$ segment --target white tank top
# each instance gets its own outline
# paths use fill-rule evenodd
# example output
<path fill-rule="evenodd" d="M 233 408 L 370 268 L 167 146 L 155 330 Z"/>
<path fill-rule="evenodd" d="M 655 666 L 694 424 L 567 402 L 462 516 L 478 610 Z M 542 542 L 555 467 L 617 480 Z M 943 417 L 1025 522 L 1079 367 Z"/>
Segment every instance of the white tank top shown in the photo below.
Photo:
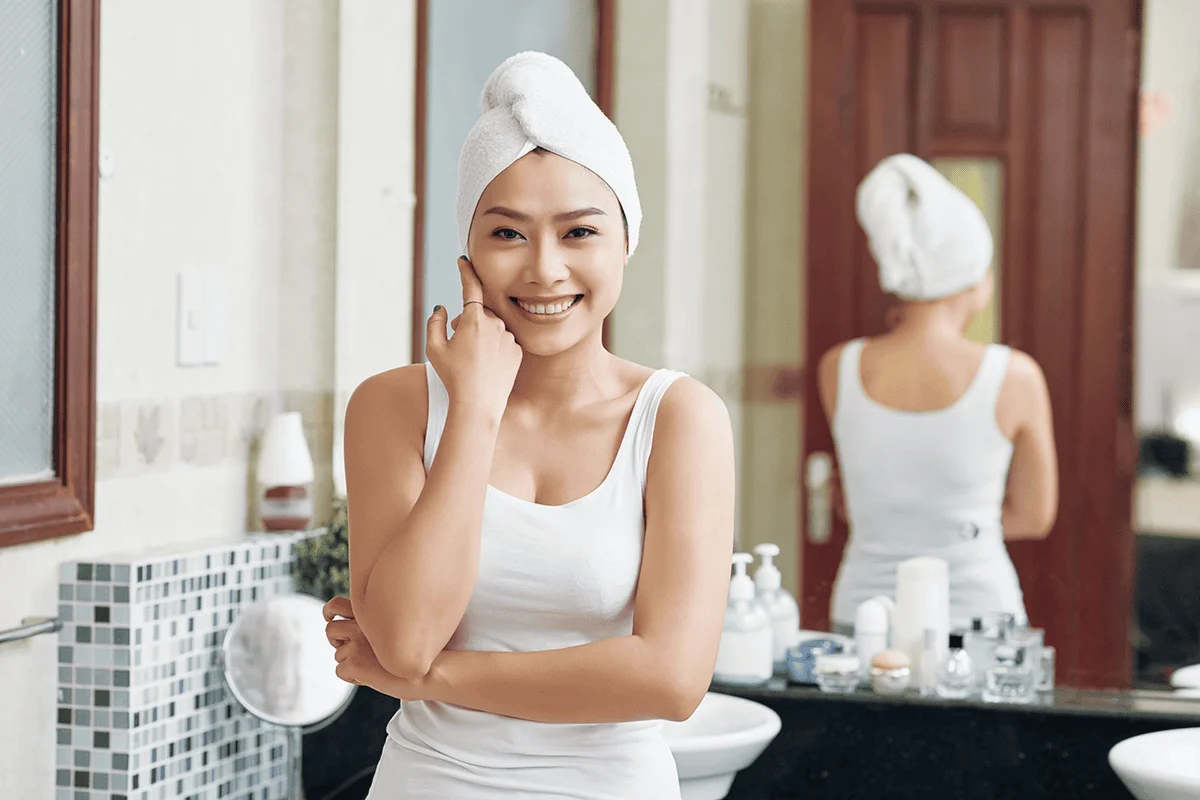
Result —
<path fill-rule="evenodd" d="M 852 625 L 858 604 L 878 594 L 895 596 L 895 568 L 902 560 L 919 555 L 935 555 L 949 562 L 951 615 L 953 624 L 964 624 L 974 617 L 1009 611 L 1024 621 L 1025 610 L 1017 576 L 1004 545 L 1001 516 L 1013 447 L 996 423 L 996 403 L 1006 375 L 1011 350 L 1004 345 L 988 345 L 977 374 L 961 397 L 947 408 L 930 412 L 893 410 L 868 397 L 861 382 L 860 359 L 865 340 L 848 342 L 840 356 L 836 405 L 832 428 L 851 533 L 833 592 L 832 619 L 840 625 Z"/>
<path fill-rule="evenodd" d="M 638 395 L 610 471 L 597 489 L 565 505 L 547 506 L 516 498 L 489 485 L 484 506 L 478 576 L 468 608 L 447 649 L 520 652 L 565 648 L 632 633 L 634 596 L 641 565 L 644 530 L 644 491 L 658 405 L 667 389 L 682 373 L 659 369 L 645 382 Z M 588 798 L 594 800 L 668 800 L 680 797 L 675 764 L 657 721 L 596 724 L 550 724 L 510 718 L 435 702 L 406 702 L 388 725 L 389 737 L 369 795 L 370 800 L 430 798 L 464 800 L 509 797 Z M 448 394 L 431 364 L 426 367 L 429 400 L 424 452 L 426 472 L 433 463 L 447 417 Z"/>

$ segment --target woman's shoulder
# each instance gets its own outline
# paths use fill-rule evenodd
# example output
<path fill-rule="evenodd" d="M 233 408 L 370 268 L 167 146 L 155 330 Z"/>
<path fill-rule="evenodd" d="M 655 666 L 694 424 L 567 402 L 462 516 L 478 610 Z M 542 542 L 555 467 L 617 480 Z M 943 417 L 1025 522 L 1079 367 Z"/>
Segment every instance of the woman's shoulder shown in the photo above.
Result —
<path fill-rule="evenodd" d="M 346 424 L 348 428 L 357 421 L 376 423 L 386 420 L 400 420 L 404 425 L 417 417 L 424 427 L 424 412 L 418 417 L 412 412 L 418 408 L 425 409 L 428 403 L 426 367 L 423 362 L 395 368 L 370 376 L 359 384 L 349 398 L 346 410 Z"/>
<path fill-rule="evenodd" d="M 727 409 L 719 394 L 702 381 L 683 372 L 674 378 L 662 395 L 657 410 L 655 426 L 657 440 L 662 429 L 670 430 L 675 429 L 695 435 L 699 427 L 713 425 L 731 427 Z M 623 366 L 635 386 L 643 386 L 658 373 L 665 371 L 623 360 Z"/>
<path fill-rule="evenodd" d="M 1008 352 L 1008 363 L 1002 390 L 1003 393 L 1024 395 L 1030 392 L 1045 391 L 1046 381 L 1043 370 L 1035 359 L 1023 351 L 1013 348 L 1006 348 Z"/>

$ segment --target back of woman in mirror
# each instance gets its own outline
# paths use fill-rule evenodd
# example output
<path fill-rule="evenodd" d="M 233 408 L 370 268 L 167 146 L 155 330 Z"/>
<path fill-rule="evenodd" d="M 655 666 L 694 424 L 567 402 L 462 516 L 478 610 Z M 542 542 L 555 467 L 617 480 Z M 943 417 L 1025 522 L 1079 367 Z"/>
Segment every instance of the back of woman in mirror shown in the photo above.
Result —
<path fill-rule="evenodd" d="M 836 630 L 851 630 L 858 604 L 877 595 L 895 595 L 897 565 L 922 554 L 943 558 L 949 565 L 951 620 L 954 625 L 1007 613 L 1023 623 L 1027 619 L 1021 588 L 1004 540 L 1044 538 L 1052 526 L 1057 503 L 1057 480 L 1049 399 L 1041 369 L 1029 356 L 999 344 L 983 344 L 966 339 L 966 329 L 991 300 L 993 243 L 988 224 L 975 203 L 923 160 L 904 154 L 886 158 L 861 182 L 856 210 L 879 270 L 880 286 L 899 301 L 889 312 L 887 334 L 844 342 L 826 353 L 817 369 L 821 398 L 834 438 L 850 535 L 833 592 L 831 615 Z"/>

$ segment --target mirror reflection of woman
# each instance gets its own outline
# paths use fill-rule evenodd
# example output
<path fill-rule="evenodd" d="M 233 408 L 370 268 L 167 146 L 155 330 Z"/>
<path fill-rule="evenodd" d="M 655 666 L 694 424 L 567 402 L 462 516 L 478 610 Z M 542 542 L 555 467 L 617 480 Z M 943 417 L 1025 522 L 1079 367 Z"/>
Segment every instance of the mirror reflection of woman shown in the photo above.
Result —
<path fill-rule="evenodd" d="M 837 451 L 842 501 L 851 532 L 833 591 L 831 615 L 836 631 L 851 632 L 858 604 L 877 595 L 894 595 L 897 564 L 913 556 L 934 554 L 949 563 L 951 619 L 955 625 L 1004 613 L 1027 620 L 1021 589 L 1004 541 L 1046 538 L 1057 513 L 1057 468 L 1049 395 L 1041 368 L 1029 355 L 1001 345 L 975 343 L 964 335 L 972 322 L 987 306 L 993 291 L 991 232 L 978 206 L 927 163 L 907 154 L 885 159 L 861 182 L 856 210 L 878 268 L 881 287 L 898 301 L 888 313 L 886 334 L 842 343 L 825 353 L 818 366 L 819 392 Z"/>
<path fill-rule="evenodd" d="M 451 322 L 440 305 L 427 323 L 427 363 L 403 367 L 370 378 L 354 392 L 346 413 L 345 453 L 350 535 L 351 598 L 336 598 L 325 607 L 340 676 L 405 701 L 392 721 L 369 797 L 375 799 L 534 797 L 667 800 L 680 797 L 674 760 L 662 735 L 660 720 L 686 720 L 704 697 L 714 668 L 724 615 L 733 539 L 734 487 L 732 430 L 725 407 L 711 390 L 681 373 L 635 365 L 606 351 L 601 325 L 617 303 L 628 256 L 636 246 L 641 217 L 630 156 L 620 135 L 564 64 L 543 54 L 525 52 L 502 63 L 484 87 L 484 112 L 463 146 L 458 180 L 463 313 Z"/>

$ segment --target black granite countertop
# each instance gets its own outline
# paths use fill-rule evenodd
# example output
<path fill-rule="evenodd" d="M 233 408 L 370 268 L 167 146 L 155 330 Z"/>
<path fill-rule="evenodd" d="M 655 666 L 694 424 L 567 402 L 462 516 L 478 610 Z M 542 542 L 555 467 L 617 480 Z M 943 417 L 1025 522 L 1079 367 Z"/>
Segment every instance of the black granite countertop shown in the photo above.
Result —
<path fill-rule="evenodd" d="M 790 686 L 779 680 L 760 687 L 713 686 L 713 690 L 753 699 L 775 710 L 783 720 L 781 732 L 754 764 L 738 774 L 727 800 L 755 800 L 887 798 L 966 798 L 970 800 L 1111 798 L 1125 800 L 1132 798 L 1107 763 L 1108 751 L 1120 740 L 1157 730 L 1200 726 L 1200 701 L 1156 692 L 1099 692 L 1062 689 L 1028 706 L 923 698 L 915 694 L 885 696 L 867 692 L 834 696 L 806 686 Z"/>
<path fill-rule="evenodd" d="M 1025 704 L 988 703 L 977 697 L 965 700 L 948 700 L 936 697 L 922 697 L 915 689 L 900 695 L 880 695 L 866 688 L 847 695 L 824 694 L 815 686 L 793 684 L 776 677 L 764 685 L 751 687 L 713 684 L 712 690 L 761 700 L 767 698 L 786 698 L 798 701 L 822 699 L 844 702 L 882 704 L 886 706 L 906 706 L 972 709 L 983 713 L 1000 714 L 1067 715 L 1090 717 L 1148 718 L 1188 725 L 1200 726 L 1200 697 L 1185 696 L 1169 691 L 1142 690 L 1112 691 L 1072 689 L 1065 688 L 1037 695 L 1033 702 Z"/>

